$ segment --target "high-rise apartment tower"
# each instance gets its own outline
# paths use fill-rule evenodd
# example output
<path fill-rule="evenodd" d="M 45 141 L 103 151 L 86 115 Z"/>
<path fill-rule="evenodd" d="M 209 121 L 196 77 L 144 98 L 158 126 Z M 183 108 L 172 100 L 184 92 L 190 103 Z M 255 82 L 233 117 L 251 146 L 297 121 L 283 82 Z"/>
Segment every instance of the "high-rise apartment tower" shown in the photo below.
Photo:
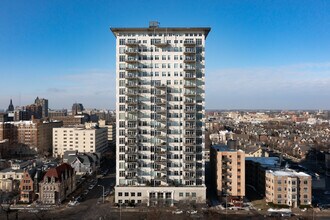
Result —
<path fill-rule="evenodd" d="M 211 28 L 204 27 L 188 28 L 159 27 L 158 22 L 150 22 L 149 28 L 110 28 L 116 38 L 116 130 L 116 175 L 115 202 L 120 203 L 130 203 L 165 204 L 172 205 L 180 201 L 205 202 L 206 197 L 204 155 L 205 105 L 205 40 Z"/>

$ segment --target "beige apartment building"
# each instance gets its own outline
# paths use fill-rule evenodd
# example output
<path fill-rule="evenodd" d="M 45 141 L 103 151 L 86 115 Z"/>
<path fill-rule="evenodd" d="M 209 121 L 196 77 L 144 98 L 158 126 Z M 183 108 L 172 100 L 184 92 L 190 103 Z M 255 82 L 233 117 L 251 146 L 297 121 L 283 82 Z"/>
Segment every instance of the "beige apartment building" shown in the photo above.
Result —
<path fill-rule="evenodd" d="M 87 152 L 94 153 L 103 153 L 108 150 L 108 146 L 107 139 L 108 141 L 107 132 L 107 128 L 101 128 L 91 123 L 86 123 L 85 125 L 73 127 L 65 127 L 57 128 L 53 129 L 53 157 L 63 157 L 65 151 L 77 151 L 83 153 Z"/>
<path fill-rule="evenodd" d="M 99 125 L 100 127 L 104 127 L 108 129 L 108 144 L 113 146 L 114 144 L 115 146 L 116 140 L 116 127 L 115 123 L 107 124 L 105 120 L 99 120 Z"/>
<path fill-rule="evenodd" d="M 213 180 L 215 184 L 217 190 L 217 194 L 219 197 L 226 198 L 228 202 L 232 202 L 235 203 L 241 201 L 245 195 L 245 155 L 244 151 L 240 150 L 234 150 L 225 145 L 216 145 L 211 147 L 210 165 L 213 172 Z"/>
<path fill-rule="evenodd" d="M 291 207 L 306 206 L 311 205 L 312 199 L 312 180 L 311 176 L 305 173 L 301 172 L 297 172 L 293 170 L 286 169 L 284 170 L 275 170 L 277 171 L 267 170 L 266 173 L 266 202 L 272 203 L 278 205 L 286 205 Z"/>

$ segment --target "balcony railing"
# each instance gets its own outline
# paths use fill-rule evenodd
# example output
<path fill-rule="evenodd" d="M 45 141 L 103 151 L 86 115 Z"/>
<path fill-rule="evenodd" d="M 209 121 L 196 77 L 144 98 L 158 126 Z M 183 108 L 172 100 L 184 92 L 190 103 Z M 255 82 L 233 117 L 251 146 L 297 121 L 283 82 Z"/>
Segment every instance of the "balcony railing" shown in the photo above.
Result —
<path fill-rule="evenodd" d="M 184 42 L 184 46 L 195 46 L 196 44 L 197 43 L 193 40 L 185 40 Z"/>
<path fill-rule="evenodd" d="M 196 79 L 195 74 L 191 73 L 186 73 L 188 74 L 185 74 L 184 78 L 185 80 L 192 79 Z"/>
<path fill-rule="evenodd" d="M 190 83 L 186 83 L 185 85 L 184 83 L 184 88 L 195 88 L 196 86 L 196 84 Z"/>
<path fill-rule="evenodd" d="M 131 46 L 129 47 L 134 46 L 138 46 L 139 45 L 139 41 L 137 40 L 129 40 L 127 41 L 126 41 L 125 45 L 127 46 Z"/>
<path fill-rule="evenodd" d="M 129 57 L 124 61 L 127 63 L 137 63 L 140 61 L 136 58 Z"/>
<path fill-rule="evenodd" d="M 184 71 L 187 72 L 195 71 L 196 69 L 196 67 L 194 66 L 184 66 Z"/>
<path fill-rule="evenodd" d="M 196 52 L 196 50 L 191 48 L 187 48 L 184 50 L 184 54 L 195 54 Z"/>
<path fill-rule="evenodd" d="M 187 57 L 187 55 L 184 59 L 184 63 L 192 63 L 196 62 L 196 61 L 195 57 Z"/>
<path fill-rule="evenodd" d="M 135 83 L 128 83 L 127 82 L 126 87 L 131 88 L 135 88 L 141 86 L 139 84 Z"/>
<path fill-rule="evenodd" d="M 131 71 L 135 72 L 140 70 L 138 66 L 128 66 L 124 69 L 127 71 Z"/>
<path fill-rule="evenodd" d="M 169 43 L 168 42 L 164 40 L 165 41 L 158 41 L 154 42 L 154 45 L 158 47 L 165 47 L 169 45 Z"/>
<path fill-rule="evenodd" d="M 125 54 L 130 55 L 136 55 L 140 52 L 139 51 L 138 49 L 127 49 L 126 51 L 125 49 Z"/>

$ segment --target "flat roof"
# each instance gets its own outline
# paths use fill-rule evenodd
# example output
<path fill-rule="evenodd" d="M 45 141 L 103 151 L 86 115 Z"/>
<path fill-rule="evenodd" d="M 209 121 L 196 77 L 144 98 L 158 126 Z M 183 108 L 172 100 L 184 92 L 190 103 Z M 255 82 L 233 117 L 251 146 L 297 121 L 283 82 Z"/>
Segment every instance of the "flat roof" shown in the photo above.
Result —
<path fill-rule="evenodd" d="M 239 150 L 232 149 L 230 148 L 226 145 L 215 145 L 211 146 L 211 147 L 218 151 L 225 152 L 236 152 L 240 151 L 244 152 L 243 151 L 239 149 Z"/>
<path fill-rule="evenodd" d="M 246 157 L 245 160 L 248 161 L 252 161 L 258 163 L 260 163 L 261 166 L 274 166 L 278 164 L 279 162 L 279 158 L 277 157 Z"/>
<path fill-rule="evenodd" d="M 268 173 L 272 173 L 275 176 L 300 176 L 309 177 L 311 176 L 303 172 L 297 172 L 293 170 L 288 169 L 284 169 L 282 170 L 277 170 L 275 171 L 271 170 L 267 170 Z"/>
<path fill-rule="evenodd" d="M 114 28 L 110 28 L 110 29 L 115 36 L 116 37 L 119 32 L 148 32 L 152 33 L 156 31 L 157 32 L 183 32 L 185 31 L 190 32 L 203 31 L 205 35 L 205 39 L 207 36 L 211 29 L 210 27 L 159 27 L 151 28 L 147 27 L 143 28 L 136 27 L 128 28 L 122 27 L 124 28 L 120 28 L 112 27 Z"/>

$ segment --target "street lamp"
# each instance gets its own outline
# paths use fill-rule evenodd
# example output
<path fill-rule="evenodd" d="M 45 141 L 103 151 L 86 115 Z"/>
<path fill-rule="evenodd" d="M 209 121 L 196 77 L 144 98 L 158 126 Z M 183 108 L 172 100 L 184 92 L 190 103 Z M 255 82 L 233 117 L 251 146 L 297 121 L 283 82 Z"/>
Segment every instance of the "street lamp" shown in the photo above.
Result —
<path fill-rule="evenodd" d="M 104 191 L 105 187 L 102 185 L 97 185 L 103 188 L 103 195 L 102 193 L 103 202 L 104 204 L 104 193 L 105 195 Z"/>

